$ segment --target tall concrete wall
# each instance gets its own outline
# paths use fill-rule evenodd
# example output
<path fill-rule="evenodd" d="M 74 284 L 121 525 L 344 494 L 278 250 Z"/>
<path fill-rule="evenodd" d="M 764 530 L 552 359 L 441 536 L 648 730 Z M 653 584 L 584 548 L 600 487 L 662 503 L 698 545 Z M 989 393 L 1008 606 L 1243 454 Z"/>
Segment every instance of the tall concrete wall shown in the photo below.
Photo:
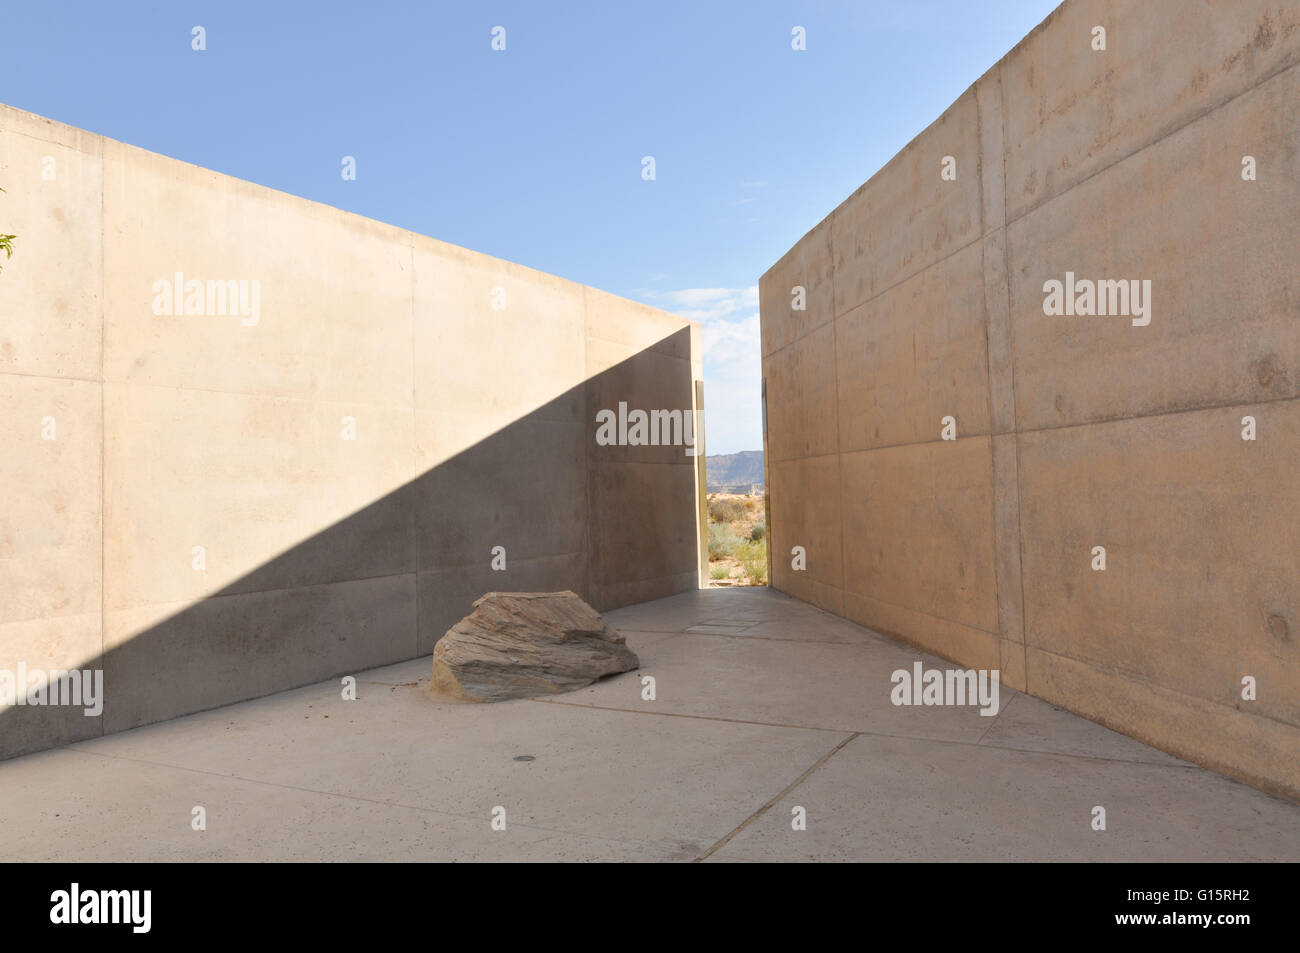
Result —
<path fill-rule="evenodd" d="M 581 285 L 188 165 L 5 107 L 0 109 L 0 231 L 18 233 L 17 253 L 0 274 L 0 480 L 0 670 L 103 668 L 106 700 L 102 717 L 86 717 L 80 709 L 12 705 L 0 710 L 0 758 L 424 654 L 484 591 L 574 589 L 602 610 L 698 586 L 699 540 L 695 460 L 681 447 L 598 446 L 594 415 L 618 407 L 692 410 L 701 367 L 698 324 Z M 155 281 L 248 281 L 248 314 L 157 315 Z M 496 546 L 505 548 L 505 571 L 491 568 Z"/>
<path fill-rule="evenodd" d="M 765 274 L 760 284 L 774 586 L 971 668 L 1000 668 L 1004 682 L 1177 754 L 1289 797 L 1300 798 L 1300 149 L 1300 5 L 1256 0 L 1068 0 Z M 1067 274 L 1089 279 L 1150 279 L 1150 324 L 1136 327 L 1128 317 L 1046 315 L 1044 284 Z M 957 440 L 941 440 L 941 420 L 955 417 Z M 791 569 L 795 545 L 807 549 L 807 570 Z M 1246 415 L 1257 420 L 1257 440 L 1241 439 Z M 792 309 L 794 286 L 806 289 L 807 310 Z M 1107 550 L 1106 570 L 1092 569 L 1094 546 Z M 1257 679 L 1256 700 L 1243 699 L 1244 677 Z M 955 159 L 956 180 L 941 178 L 945 155 Z M 1244 156 L 1254 156 L 1257 178 L 1243 179 Z M 1105 27 L 1106 50 L 1093 49 L 1096 26 Z"/>

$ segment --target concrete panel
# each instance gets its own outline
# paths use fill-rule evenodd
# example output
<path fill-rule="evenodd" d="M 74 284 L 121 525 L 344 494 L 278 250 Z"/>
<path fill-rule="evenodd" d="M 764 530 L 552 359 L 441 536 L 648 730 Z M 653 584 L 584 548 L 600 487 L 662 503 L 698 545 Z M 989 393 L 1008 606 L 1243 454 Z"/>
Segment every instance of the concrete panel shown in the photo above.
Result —
<path fill-rule="evenodd" d="M 515 421 L 444 462 L 426 465 L 441 456 L 435 445 L 444 414 L 420 409 L 416 414 L 421 473 L 414 486 L 415 521 L 420 570 L 431 571 L 472 566 L 489 567 L 494 547 L 505 547 L 506 564 L 539 556 L 579 553 L 585 549 L 587 508 L 585 443 L 590 439 L 583 424 L 534 415 Z"/>
<path fill-rule="evenodd" d="M 837 409 L 835 375 L 835 325 L 831 323 L 797 340 L 791 345 L 763 359 L 768 427 L 767 451 L 773 461 L 836 453 L 838 446 Z"/>
<path fill-rule="evenodd" d="M 978 115 L 973 87 L 833 213 L 832 224 L 834 258 L 835 315 L 841 315 L 980 237 L 981 209 Z M 955 159 L 955 180 L 940 179 L 945 156 Z"/>
<path fill-rule="evenodd" d="M 1193 768 L 1192 764 L 1139 742 L 1131 738 L 1026 694 L 1017 694 L 1006 704 L 990 729 L 978 742 L 983 746 L 1075 755 L 1084 757 L 1185 768 Z"/>
<path fill-rule="evenodd" d="M 694 406 L 693 377 L 691 362 L 656 350 L 634 350 L 598 339 L 590 339 L 587 345 L 591 364 L 604 369 L 591 375 L 586 385 L 586 410 L 583 427 L 589 455 L 592 460 L 672 464 L 695 463 L 695 440 L 702 444 L 703 434 L 696 432 L 697 422 L 691 414 Z M 656 441 L 656 445 L 600 444 L 596 442 L 598 416 L 607 411 L 614 416 L 616 430 L 621 404 L 625 404 L 627 414 L 642 410 L 648 423 L 641 438 Z M 634 435 L 635 418 L 628 421 L 628 440 Z M 668 416 L 655 417 L 654 412 L 667 412 Z"/>
<path fill-rule="evenodd" d="M 111 141 L 105 145 L 104 205 L 105 225 L 105 380 L 312 399 L 359 401 L 385 406 L 412 405 L 411 247 L 404 232 L 372 221 Z M 249 308 L 240 311 L 228 295 L 224 310 L 235 314 L 155 314 L 155 281 L 175 282 L 176 272 L 188 281 L 244 282 Z M 223 311 L 215 295 L 211 307 L 204 295 L 203 310 Z"/>
<path fill-rule="evenodd" d="M 1243 707 L 1220 705 L 1030 646 L 1026 648 L 1029 682 L 1035 695 L 1166 751 L 1294 801 L 1300 801 L 1300 764 L 1295 757 L 1300 735 L 1294 725 L 1252 715 Z M 1270 833 L 1292 828 L 1273 828 Z"/>
<path fill-rule="evenodd" d="M 421 237 L 415 242 L 414 365 L 416 405 L 441 412 L 471 413 L 515 419 L 540 411 L 559 419 L 576 420 L 582 414 L 581 394 L 573 386 L 584 378 L 584 290 L 581 286 L 532 269 Z"/>
<path fill-rule="evenodd" d="M 410 481 L 413 467 L 412 411 L 109 383 L 106 387 L 105 516 L 106 606 L 116 608 L 199 599 L 218 591 L 253 591 L 415 571 L 411 513 L 402 495 L 392 495 Z M 355 419 L 356 440 L 344 440 L 344 416 Z M 194 546 L 206 547 L 204 570 L 194 569 Z"/>
<path fill-rule="evenodd" d="M 699 569 L 647 579 L 625 579 L 604 582 L 595 598 L 601 613 L 620 607 L 637 604 L 699 589 L 700 580 Z"/>
<path fill-rule="evenodd" d="M 1109 0 L 1072 0 L 1062 5 L 1005 58 L 1001 65 L 1005 123 L 1008 218 L 1013 219 L 1233 98 L 1273 73 L 1300 62 L 1300 9 L 1286 0 L 1240 0 L 1188 3 L 1178 0 L 1145 0 L 1139 4 Z M 1094 52 L 1092 30 L 1097 24 L 1106 27 L 1107 50 Z M 1233 144 L 1247 153 L 1244 140 Z"/>
<path fill-rule="evenodd" d="M 847 590 L 844 594 L 844 616 L 861 625 L 940 657 L 970 668 L 992 670 L 1000 667 L 1000 643 L 995 634 L 977 628 Z M 1008 688 L 1017 687 L 1008 680 Z"/>
<path fill-rule="evenodd" d="M 1300 122 L 1300 69 L 1293 69 L 1081 185 L 1009 227 L 1018 424 L 1029 429 L 1300 394 L 1300 299 L 1293 258 L 1300 239 L 1300 152 L 1293 135 Z M 1150 325 L 1135 327 L 1127 316 L 1045 316 L 1043 285 L 1049 279 L 1064 281 L 1067 270 L 1085 279 L 1142 279 L 1151 281 Z M 1243 153 L 1254 153 L 1263 170 L 1258 181 L 1242 181 L 1240 160 Z"/>
<path fill-rule="evenodd" d="M 974 86 L 978 118 L 981 213 L 981 232 L 984 236 L 1005 226 L 1005 195 L 1003 94 L 1000 65 L 995 65 Z"/>
<path fill-rule="evenodd" d="M 966 665 L 1001 668 L 1005 685 L 1026 689 L 1270 790 L 1295 792 L 1294 773 L 1276 762 L 1299 724 L 1296 644 L 1297 518 L 1294 474 L 1300 461 L 1295 406 L 1300 395 L 1300 308 L 1294 259 L 1300 232 L 1300 9 L 1280 1 L 1068 0 L 830 216 L 834 323 L 798 336 L 781 293 L 792 263 L 819 260 L 825 221 L 764 275 L 762 315 L 773 586 Z M 783 532 L 803 532 L 808 491 L 781 463 L 840 453 L 844 586 L 827 589 L 782 569 Z M 1045 315 L 1044 283 L 1089 280 L 1150 282 L 1150 299 L 1110 316 Z M 1104 575 L 1089 569 L 1091 545 L 1109 545 L 1111 566 Z M 937 442 L 940 416 L 957 419 L 958 444 Z M 1240 700 L 1240 679 L 1259 678 L 1259 701 Z M 1239 439 L 1247 414 L 1259 422 L 1258 441 Z M 956 182 L 940 180 L 942 156 L 956 159 Z M 1092 49 L 1096 26 L 1106 30 L 1106 50 Z M 1255 179 L 1242 176 L 1246 156 L 1253 158 Z M 1196 711 L 1180 735 L 1178 714 Z"/>
<path fill-rule="evenodd" d="M 761 322 L 761 354 L 765 356 L 790 344 L 800 337 L 832 320 L 835 312 L 832 277 L 831 216 L 828 216 L 763 275 L 759 283 Z M 793 310 L 794 287 L 802 287 L 804 310 Z"/>
<path fill-rule="evenodd" d="M 585 297 L 585 325 L 587 338 L 622 345 L 639 352 L 647 349 L 691 361 L 701 361 L 701 325 L 652 307 L 628 300 L 588 286 L 582 286 Z M 588 374 L 596 373 L 606 368 L 589 366 Z"/>
<path fill-rule="evenodd" d="M 1300 725 L 1300 555 L 1292 530 L 1300 524 L 1300 497 L 1296 492 L 1296 473 L 1300 465 L 1300 400 L 1156 417 L 1021 435 L 1019 472 L 1023 517 L 1026 640 L 1031 646 L 1093 665 L 1103 670 L 1293 726 Z M 1261 683 L 1257 702 L 1241 700 L 1242 677 L 1253 674 Z M 1241 440 L 1241 417 L 1255 415 L 1260 428 L 1258 441 Z M 1093 546 L 1106 547 L 1106 571 L 1092 570 Z"/>
<path fill-rule="evenodd" d="M 1000 435 L 992 438 L 992 452 L 994 503 L 994 534 L 998 607 L 998 633 L 1015 642 L 1022 642 L 1024 636 L 1021 554 L 1020 497 L 1016 435 Z"/>
<path fill-rule="evenodd" d="M 992 434 L 1002 434 L 1014 431 L 1016 424 L 1016 408 L 1014 371 L 1014 345 L 1010 306 L 1005 230 L 1001 229 L 988 234 L 981 244 L 983 263 L 983 303 L 986 316 L 987 364 L 990 424 Z"/>
<path fill-rule="evenodd" d="M 696 528 L 693 462 L 676 464 L 603 462 L 594 461 L 589 465 L 590 495 L 589 545 L 591 594 L 597 611 L 617 606 L 612 588 L 621 584 L 695 573 L 699 543 Z"/>
<path fill-rule="evenodd" d="M 1011 688 L 1025 692 L 1029 691 L 1027 674 L 1026 647 L 1024 642 L 1005 639 L 999 639 L 998 648 L 1002 683 Z"/>
<path fill-rule="evenodd" d="M 506 431 L 515 421 L 510 416 L 421 408 L 414 413 L 416 433 L 415 458 L 415 475 L 418 476 L 490 440 L 496 435 Z M 543 406 L 535 415 L 536 419 L 556 420 L 556 413 L 563 414 L 563 408 Z"/>
<path fill-rule="evenodd" d="M 980 244 L 970 245 L 835 320 L 835 379 L 837 388 L 839 445 L 842 452 L 938 439 L 945 415 L 956 418 L 959 436 L 989 433 L 988 368 Z"/>
<path fill-rule="evenodd" d="M 4 486 L 4 504 L 0 509 L 0 623 L 99 613 L 101 600 L 101 391 L 99 385 L 82 381 L 0 374 L 0 486 Z"/>
<path fill-rule="evenodd" d="M 1 231 L 16 234 L 14 258 L 0 260 L 4 280 L 0 280 L 0 372 L 96 380 L 100 377 L 103 221 L 101 212 L 103 139 L 0 104 L 0 205 Z"/>
<path fill-rule="evenodd" d="M 881 290 L 876 281 L 874 271 L 878 244 L 883 243 L 888 232 L 874 216 L 875 211 L 868 197 L 870 180 L 836 208 L 828 219 L 831 229 L 833 308 L 836 316 L 843 314 L 860 305 Z M 765 324 L 770 319 L 764 311 L 761 317 Z"/>
<path fill-rule="evenodd" d="M 29 675 L 36 670 L 47 672 L 101 669 L 101 617 L 97 606 L 95 612 L 79 615 L 63 615 L 18 622 L 0 623 L 0 671 L 12 673 L 16 683 L 21 664 Z M 0 707 L 0 760 L 100 735 L 104 729 L 103 716 L 87 715 L 85 707 L 10 705 Z"/>
<path fill-rule="evenodd" d="M 845 573 L 847 591 L 992 633 L 997 632 L 991 455 L 988 437 L 977 437 L 842 454 Z"/>
<path fill-rule="evenodd" d="M 416 589 L 414 573 L 299 588 L 228 595 L 172 606 L 173 614 L 155 623 L 153 607 L 109 611 L 105 620 L 105 732 L 114 732 L 161 720 L 412 657 L 416 653 Z"/>
<path fill-rule="evenodd" d="M 841 479 L 839 457 L 834 454 L 812 458 L 774 462 L 769 469 L 771 484 L 771 518 L 770 534 L 772 583 L 776 588 L 838 614 L 843 612 L 843 589 Z M 802 570 L 792 569 L 792 548 L 803 547 L 807 567 Z"/>

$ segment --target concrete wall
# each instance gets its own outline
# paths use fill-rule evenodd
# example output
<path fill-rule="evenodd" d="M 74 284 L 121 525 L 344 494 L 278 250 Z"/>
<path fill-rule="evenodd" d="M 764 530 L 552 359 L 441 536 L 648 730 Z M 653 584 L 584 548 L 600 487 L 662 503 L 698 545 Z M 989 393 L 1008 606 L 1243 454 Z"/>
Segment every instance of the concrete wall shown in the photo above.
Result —
<path fill-rule="evenodd" d="M 1005 682 L 1159 747 L 1288 797 L 1300 798 L 1300 188 L 1300 7 L 1290 2 L 1187 0 L 1068 0 L 765 274 L 760 284 L 774 586 L 971 668 L 999 668 Z M 1123 317 L 1045 315 L 1043 283 L 1069 271 L 1084 279 L 1150 279 L 1153 312 L 1144 328 Z M 794 545 L 807 547 L 807 571 L 791 570 Z M 944 416 L 956 418 L 958 440 L 940 440 Z M 1091 569 L 1093 546 L 1107 548 L 1107 570 Z M 807 289 L 807 311 L 791 310 L 795 285 Z M 943 156 L 956 159 L 956 181 L 940 179 Z M 1258 421 L 1257 441 L 1240 437 L 1246 415 Z M 1241 698 L 1245 675 L 1258 680 L 1257 700 Z M 1257 180 L 1242 180 L 1246 155 L 1257 160 Z M 1097 25 L 1106 28 L 1106 51 L 1091 48 Z"/>
<path fill-rule="evenodd" d="M 697 466 L 681 447 L 597 447 L 595 413 L 604 407 L 692 409 L 701 362 L 698 325 L 603 292 L 153 154 L 6 107 L 0 111 L 0 230 L 19 234 L 16 254 L 0 274 L 0 454 L 0 670 L 104 668 L 104 716 L 88 719 L 80 709 L 16 706 L 0 711 L 0 758 L 424 654 L 485 590 L 576 590 L 601 610 L 698 586 Z M 154 314 L 155 281 L 194 278 L 259 282 L 260 317 Z M 506 547 L 506 571 L 489 566 L 494 546 Z M 195 569 L 195 546 L 206 548 L 205 566 Z"/>

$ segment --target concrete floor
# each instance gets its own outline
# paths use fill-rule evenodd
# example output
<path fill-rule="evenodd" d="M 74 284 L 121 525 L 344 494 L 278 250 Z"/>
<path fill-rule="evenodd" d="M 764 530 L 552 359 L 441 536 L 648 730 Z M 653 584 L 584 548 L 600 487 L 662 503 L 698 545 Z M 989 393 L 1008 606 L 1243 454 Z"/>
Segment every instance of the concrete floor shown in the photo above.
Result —
<path fill-rule="evenodd" d="M 768 589 L 710 589 L 607 613 L 642 658 L 642 669 L 565 696 L 487 705 L 435 702 L 423 693 L 431 665 L 427 658 L 358 674 L 358 700 L 344 702 L 337 682 L 324 683 L 0 763 L 0 857 L 34 861 L 253 860 L 616 861 L 1013 860 L 1167 861 L 1300 860 L 1300 808 L 1142 745 L 1031 697 L 1003 688 L 999 716 L 982 718 L 974 708 L 896 707 L 888 701 L 894 669 L 948 664 Z M 1107 831 L 1090 829 L 1094 805 L 1107 809 Z M 657 700 L 642 701 L 641 676 L 655 677 Z M 490 816 L 497 805 L 506 809 L 506 831 L 493 831 Z M 792 808 L 806 808 L 807 830 L 791 830 Z M 195 805 L 206 809 L 207 831 L 190 829 Z"/>

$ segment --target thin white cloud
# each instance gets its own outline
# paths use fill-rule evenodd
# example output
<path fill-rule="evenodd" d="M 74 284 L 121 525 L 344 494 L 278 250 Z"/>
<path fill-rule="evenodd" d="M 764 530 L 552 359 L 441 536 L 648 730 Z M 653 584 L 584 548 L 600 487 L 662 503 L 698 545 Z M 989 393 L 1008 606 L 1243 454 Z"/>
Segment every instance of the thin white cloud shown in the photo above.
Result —
<path fill-rule="evenodd" d="M 704 367 L 706 447 L 708 453 L 728 453 L 762 448 L 761 421 L 761 373 L 760 322 L 758 310 L 758 289 L 757 285 L 744 288 L 695 288 L 647 294 L 657 306 L 701 323 Z"/>
<path fill-rule="evenodd" d="M 723 301 L 737 294 L 737 289 L 721 288 L 693 288 L 667 292 L 663 293 L 663 297 L 673 304 L 689 306 L 699 306 Z"/>

